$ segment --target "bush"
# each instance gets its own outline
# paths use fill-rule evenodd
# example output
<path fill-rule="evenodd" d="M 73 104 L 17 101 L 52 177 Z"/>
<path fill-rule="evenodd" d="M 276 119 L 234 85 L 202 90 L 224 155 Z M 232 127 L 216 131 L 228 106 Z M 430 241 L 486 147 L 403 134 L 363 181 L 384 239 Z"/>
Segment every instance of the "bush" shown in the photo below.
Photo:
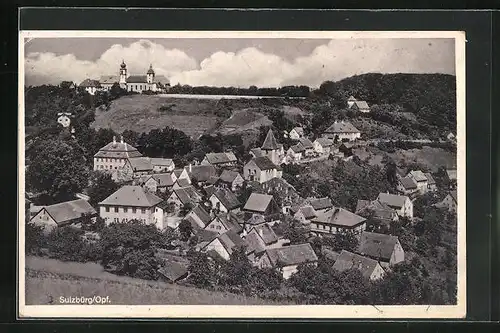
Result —
<path fill-rule="evenodd" d="M 102 253 L 100 247 L 82 238 L 85 232 L 80 229 L 70 226 L 65 227 L 60 227 L 53 230 L 47 237 L 47 249 L 48 247 L 50 257 L 64 261 L 74 261 L 79 262 L 98 261 L 101 257 Z"/>

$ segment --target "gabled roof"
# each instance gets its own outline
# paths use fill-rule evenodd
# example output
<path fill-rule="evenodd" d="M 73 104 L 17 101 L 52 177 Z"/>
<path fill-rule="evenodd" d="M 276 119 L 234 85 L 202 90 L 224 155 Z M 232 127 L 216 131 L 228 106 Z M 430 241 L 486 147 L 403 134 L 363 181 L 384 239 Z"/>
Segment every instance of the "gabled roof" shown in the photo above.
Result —
<path fill-rule="evenodd" d="M 86 200 L 80 199 L 77 200 L 69 201 L 47 206 L 42 207 L 39 211 L 43 209 L 51 216 L 58 225 L 64 224 L 76 219 L 83 217 L 85 215 L 94 215 L 98 213 L 96 211 Z"/>
<path fill-rule="evenodd" d="M 194 178 L 198 181 L 200 182 L 204 182 L 208 181 L 211 177 L 215 177 L 216 175 L 216 169 L 211 165 L 192 165 L 191 167 L 191 171 L 189 171 L 189 166 L 184 167 L 188 172 L 188 174 L 190 178 Z"/>
<path fill-rule="evenodd" d="M 314 251 L 309 243 L 300 244 L 287 246 L 279 248 L 267 249 L 266 252 L 273 266 L 279 266 L 277 265 L 286 266 L 297 265 L 309 262 L 317 262 L 318 258 Z"/>
<path fill-rule="evenodd" d="M 427 181 L 427 179 L 425 175 L 422 171 L 418 170 L 411 170 L 409 174 L 418 182 L 423 182 Z"/>
<path fill-rule="evenodd" d="M 302 146 L 306 149 L 313 149 L 313 147 L 314 147 L 312 142 L 307 138 L 300 138 L 299 141 Z"/>
<path fill-rule="evenodd" d="M 310 199 L 308 200 L 310 205 L 316 210 L 321 210 L 331 208 L 333 207 L 333 205 L 330 199 L 331 198 L 325 197 L 323 198 L 318 198 Z"/>
<path fill-rule="evenodd" d="M 275 169 L 279 170 L 280 168 L 272 162 L 269 158 L 264 156 L 265 157 L 260 157 L 254 158 L 246 164 L 254 162 L 256 166 L 261 170 L 268 170 Z"/>
<path fill-rule="evenodd" d="M 266 223 L 265 219 L 263 216 L 259 215 L 254 215 L 248 219 L 245 223 L 248 225 L 252 226 L 253 225 L 259 225 L 265 223 Z"/>
<path fill-rule="evenodd" d="M 256 157 L 260 157 L 265 156 L 265 152 L 260 148 L 253 148 L 249 151 Z"/>
<path fill-rule="evenodd" d="M 194 214 L 202 221 L 205 226 L 209 224 L 211 222 L 212 218 L 208 212 L 200 205 L 196 205 L 191 211 L 190 213 Z"/>
<path fill-rule="evenodd" d="M 153 194 L 146 191 L 140 186 L 125 185 L 99 203 L 99 205 L 125 206 L 138 207 L 151 207 L 156 205 L 163 201 L 162 199 Z"/>
<path fill-rule="evenodd" d="M 338 257 L 333 266 L 334 269 L 340 272 L 351 269 L 358 269 L 364 277 L 369 279 L 373 273 L 378 264 L 379 263 L 375 260 L 356 254 L 343 250 L 342 250 Z"/>
<path fill-rule="evenodd" d="M 86 79 L 85 80 L 81 82 L 80 86 L 83 87 L 100 87 L 100 84 L 98 80 Z"/>
<path fill-rule="evenodd" d="M 296 191 L 295 187 L 288 183 L 285 179 L 276 177 L 273 178 L 261 184 L 262 188 L 267 190 L 272 189 L 280 190 L 287 189 Z"/>
<path fill-rule="evenodd" d="M 253 192 L 249 197 L 243 209 L 245 210 L 257 212 L 265 212 L 273 199 L 274 198 L 270 195 L 257 193 Z"/>
<path fill-rule="evenodd" d="M 216 232 L 205 229 L 197 229 L 195 232 L 195 233 L 198 238 L 198 240 L 201 244 L 201 242 L 205 242 L 209 243 L 210 242 L 214 239 L 218 237 L 218 233 Z"/>
<path fill-rule="evenodd" d="M 147 76 L 145 75 L 131 75 L 126 79 L 127 83 L 147 83 Z"/>
<path fill-rule="evenodd" d="M 171 173 L 163 173 L 159 174 L 154 174 L 149 177 L 151 177 L 156 181 L 158 185 L 156 186 L 162 187 L 166 186 L 168 187 L 173 186 L 174 183 L 173 178 Z"/>
<path fill-rule="evenodd" d="M 356 98 L 351 95 L 348 99 L 348 101 L 356 101 Z"/>
<path fill-rule="evenodd" d="M 175 169 L 173 172 L 174 174 L 177 178 L 181 175 L 184 170 L 185 169 Z"/>
<path fill-rule="evenodd" d="M 187 187 L 191 185 L 187 179 L 183 178 L 178 178 L 174 183 L 174 184 L 177 183 L 179 187 Z"/>
<path fill-rule="evenodd" d="M 314 141 L 317 142 L 320 146 L 324 147 L 328 147 L 332 146 L 334 142 L 331 140 L 327 138 L 319 137 L 321 138 L 318 138 Z"/>
<path fill-rule="evenodd" d="M 358 202 L 355 213 L 358 214 L 362 214 L 367 212 L 370 210 L 374 213 L 373 217 L 378 219 L 385 220 L 392 220 L 396 215 L 397 217 L 397 212 L 392 208 L 385 204 L 377 200 L 371 201 L 362 200 L 358 200 Z"/>
<path fill-rule="evenodd" d="M 172 260 L 164 260 L 164 261 L 161 265 L 161 266 L 158 270 L 158 272 L 170 281 L 174 282 L 177 281 L 188 274 L 188 268 L 187 266 Z"/>
<path fill-rule="evenodd" d="M 273 229 L 267 224 L 260 224 L 253 227 L 252 227 L 256 232 L 263 240 L 266 245 L 268 245 L 274 243 L 278 241 L 278 238 Z"/>
<path fill-rule="evenodd" d="M 216 217 L 224 226 L 227 230 L 232 230 L 233 232 L 240 233 L 243 229 L 240 224 L 239 222 L 244 222 L 239 218 L 242 216 L 232 213 L 221 213 L 216 216 Z"/>
<path fill-rule="evenodd" d="M 263 143 L 261 147 L 262 150 L 273 150 L 278 149 L 278 144 L 276 139 L 271 129 L 270 128 Z"/>
<path fill-rule="evenodd" d="M 141 157 L 142 155 L 136 148 L 132 146 L 125 142 L 111 142 L 100 149 L 93 157 L 108 158 L 128 158 Z"/>
<path fill-rule="evenodd" d="M 317 216 L 317 214 L 313 207 L 309 205 L 305 205 L 307 206 L 300 207 L 299 210 L 306 219 L 311 219 Z"/>
<path fill-rule="evenodd" d="M 457 191 L 455 190 L 451 191 L 449 192 L 451 193 L 449 193 L 452 198 L 455 202 L 456 203 L 458 203 Z"/>
<path fill-rule="evenodd" d="M 192 204 L 196 202 L 201 196 L 196 190 L 193 186 L 187 186 L 182 188 L 174 189 L 173 191 L 177 196 L 183 205 L 184 204 L 188 204 L 188 203 Z"/>
<path fill-rule="evenodd" d="M 153 169 L 151 162 L 151 160 L 147 157 L 135 157 L 133 158 L 129 158 L 128 161 L 129 162 L 131 166 L 133 171 L 149 171 Z"/>
<path fill-rule="evenodd" d="M 353 106 L 354 105 L 360 109 L 360 110 L 364 110 L 369 109 L 369 107 L 366 101 L 354 101 L 354 102 Z"/>
<path fill-rule="evenodd" d="M 217 164 L 232 163 L 237 161 L 237 159 L 233 152 L 223 152 L 221 153 L 206 153 L 205 157 L 209 163 L 215 165 Z"/>
<path fill-rule="evenodd" d="M 213 176 L 212 176 L 206 181 L 206 185 L 212 185 L 216 184 L 219 179 L 219 177 Z"/>
<path fill-rule="evenodd" d="M 172 159 L 162 158 L 150 158 L 152 166 L 163 166 L 168 167 L 172 165 L 173 164 L 173 160 Z"/>
<path fill-rule="evenodd" d="M 417 185 L 416 183 L 411 177 L 407 176 L 400 179 L 399 181 L 403 187 L 407 190 L 410 190 L 417 189 Z"/>
<path fill-rule="evenodd" d="M 366 220 L 365 218 L 346 210 L 342 208 L 333 208 L 325 212 L 321 212 L 317 213 L 317 217 L 312 220 L 313 221 L 323 223 L 330 224 L 343 227 L 350 227 L 348 228 L 354 227 L 365 222 Z"/>
<path fill-rule="evenodd" d="M 325 129 L 325 133 L 359 133 L 360 131 L 351 124 L 352 123 L 346 122 L 339 122 L 335 121 L 326 131 Z"/>
<path fill-rule="evenodd" d="M 259 254 L 265 251 L 266 246 L 262 238 L 256 234 L 254 233 L 250 233 L 252 234 L 248 234 L 245 238 L 246 243 L 248 244 L 247 249 L 247 253 L 252 253 Z"/>
<path fill-rule="evenodd" d="M 110 84 L 119 83 L 119 81 L 120 77 L 116 75 L 108 75 L 104 76 L 101 76 L 100 80 L 99 80 L 101 84 Z"/>
<path fill-rule="evenodd" d="M 410 199 L 406 196 L 398 195 L 386 193 L 380 193 L 377 199 L 379 201 L 386 204 L 391 207 L 395 207 L 399 208 L 403 207 L 406 201 Z"/>
<path fill-rule="evenodd" d="M 215 196 L 228 210 L 232 210 L 241 206 L 241 203 L 239 202 L 237 197 L 233 192 L 226 189 L 220 189 L 213 194 L 211 195 Z"/>
<path fill-rule="evenodd" d="M 431 173 L 424 173 L 424 174 L 427 179 L 428 185 L 435 185 L 436 183 Z"/>
<path fill-rule="evenodd" d="M 228 231 L 222 234 L 217 237 L 228 253 L 231 254 L 235 248 L 240 247 L 246 247 L 247 245 L 245 241 L 235 232 L 231 230 Z"/>
<path fill-rule="evenodd" d="M 452 180 L 457 180 L 457 170 L 455 169 L 447 169 L 446 171 L 449 179 Z"/>
<path fill-rule="evenodd" d="M 295 127 L 289 132 L 294 131 L 300 136 L 303 136 L 304 134 L 304 129 L 301 127 Z"/>
<path fill-rule="evenodd" d="M 366 208 L 370 206 L 371 202 L 372 201 L 366 200 L 364 200 L 358 199 L 355 211 L 356 215 L 357 214 L 364 210 Z"/>
<path fill-rule="evenodd" d="M 220 181 L 227 183 L 232 183 L 238 176 L 242 177 L 241 176 L 238 171 L 223 170 L 223 171 L 219 177 Z"/>
<path fill-rule="evenodd" d="M 291 150 L 295 153 L 300 153 L 305 151 L 305 148 L 300 142 L 290 147 Z"/>
<path fill-rule="evenodd" d="M 383 234 L 364 231 L 361 235 L 358 248 L 358 252 L 362 255 L 368 256 L 373 258 L 377 258 L 384 261 L 390 261 L 394 248 L 398 242 L 398 237 L 390 235 Z"/>

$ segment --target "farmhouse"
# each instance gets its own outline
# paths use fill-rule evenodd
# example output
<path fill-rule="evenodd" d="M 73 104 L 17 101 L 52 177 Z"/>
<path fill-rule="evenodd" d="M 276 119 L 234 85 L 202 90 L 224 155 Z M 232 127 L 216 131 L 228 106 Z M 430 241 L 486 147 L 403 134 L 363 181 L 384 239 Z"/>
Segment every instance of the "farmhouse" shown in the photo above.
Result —
<path fill-rule="evenodd" d="M 409 197 L 407 196 L 398 195 L 386 193 L 380 193 L 376 200 L 392 208 L 396 211 L 399 216 L 404 217 L 413 218 L 413 204 Z"/>
<path fill-rule="evenodd" d="M 397 186 L 397 190 L 404 195 L 411 196 L 412 196 L 418 192 L 418 187 L 416 182 L 410 177 L 402 177 L 404 178 L 399 178 Z"/>
<path fill-rule="evenodd" d="M 136 148 L 123 141 L 123 137 L 122 136 L 120 142 L 116 142 L 116 137 L 113 137 L 113 141 L 100 149 L 94 156 L 94 170 L 104 171 L 121 170 L 124 166 L 129 158 L 141 157 L 142 155 Z"/>
<path fill-rule="evenodd" d="M 240 247 L 246 248 L 247 244 L 236 232 L 232 231 L 228 231 L 219 235 L 203 247 L 201 251 L 207 252 L 211 251 L 215 251 L 219 255 L 226 260 L 230 260 L 230 256 L 233 252 L 233 251 Z"/>
<path fill-rule="evenodd" d="M 35 215 L 29 221 L 35 225 L 43 227 L 44 233 L 48 233 L 58 227 L 69 225 L 74 225 L 80 223 L 85 218 L 90 218 L 95 219 L 97 213 L 95 210 L 86 200 L 80 199 L 77 200 L 69 201 L 47 206 L 41 207 Z"/>
<path fill-rule="evenodd" d="M 385 204 L 377 200 L 373 201 L 363 200 L 358 200 L 356 209 L 355 213 L 361 216 L 368 217 L 375 219 L 388 225 L 393 221 L 397 221 L 399 220 L 397 212 L 392 208 Z"/>
<path fill-rule="evenodd" d="M 174 189 L 169 197 L 166 202 L 175 204 L 175 206 L 180 207 L 190 204 L 194 206 L 196 204 L 200 202 L 203 196 L 191 185 L 182 188 Z"/>
<path fill-rule="evenodd" d="M 361 132 L 352 125 L 351 123 L 342 121 L 336 121 L 323 133 L 323 137 L 329 139 L 333 140 L 334 142 L 339 141 L 354 141 L 361 137 Z"/>
<path fill-rule="evenodd" d="M 437 185 L 434 179 L 431 174 L 432 173 L 424 173 L 424 174 L 427 179 L 427 191 L 428 191 L 432 192 L 437 190 Z"/>
<path fill-rule="evenodd" d="M 159 174 L 154 174 L 150 175 L 142 176 L 137 179 L 135 183 L 141 186 L 145 189 L 153 193 L 159 191 L 164 193 L 169 190 L 171 190 L 174 184 L 176 183 L 177 179 L 174 173 L 161 173 Z"/>
<path fill-rule="evenodd" d="M 381 265 L 375 260 L 344 250 L 343 249 L 338 256 L 333 266 L 334 269 L 341 272 L 351 269 L 355 269 L 359 270 L 364 277 L 372 281 L 380 279 L 385 275 L 385 272 Z"/>
<path fill-rule="evenodd" d="M 244 182 L 244 179 L 239 172 L 235 171 L 225 170 L 223 170 L 216 183 L 215 184 L 216 187 L 229 189 L 233 191 L 237 190 L 237 189 L 242 187 Z"/>
<path fill-rule="evenodd" d="M 324 197 L 322 198 L 310 198 L 306 201 L 314 208 L 315 211 L 319 213 L 324 212 L 334 207 L 329 197 Z"/>
<path fill-rule="evenodd" d="M 253 192 L 249 197 L 243 208 L 247 219 L 249 219 L 256 215 L 264 218 L 265 221 L 268 222 L 279 220 L 280 214 L 280 209 L 274 199 L 271 195 L 257 193 Z"/>
<path fill-rule="evenodd" d="M 107 225 L 111 223 L 127 222 L 133 220 L 138 220 L 148 224 L 155 224 L 160 230 L 163 229 L 163 209 L 159 206 L 163 200 L 155 195 L 146 191 L 140 186 L 125 185 L 99 203 L 99 209 L 100 217 L 104 219 Z"/>
<path fill-rule="evenodd" d="M 417 190 L 418 188 L 419 193 L 423 194 L 427 192 L 428 186 L 428 181 L 426 176 L 422 171 L 418 170 L 413 170 L 408 173 L 407 177 L 411 178 L 417 185 Z"/>
<path fill-rule="evenodd" d="M 282 169 L 271 161 L 268 157 L 259 157 L 253 159 L 246 163 L 243 169 L 243 175 L 245 180 L 258 182 L 263 183 L 275 177 L 282 178 Z"/>
<path fill-rule="evenodd" d="M 260 259 L 257 264 L 259 268 L 278 268 L 282 270 L 283 278 L 285 279 L 289 279 L 291 275 L 297 272 L 297 267 L 301 264 L 310 263 L 308 264 L 317 265 L 318 258 L 309 243 L 299 244 L 276 248 L 267 249 L 264 254 Z"/>
<path fill-rule="evenodd" d="M 352 96 L 351 95 L 347 102 L 348 104 L 348 108 L 361 112 L 366 113 L 370 112 L 370 109 L 366 101 L 359 101 Z"/>
<path fill-rule="evenodd" d="M 200 186 L 204 184 L 208 181 L 209 181 L 211 177 L 216 177 L 217 173 L 215 168 L 211 165 L 194 165 L 190 164 L 184 168 L 187 172 L 188 177 L 191 181 L 192 182 L 196 181 Z M 181 178 L 183 177 L 179 177 L 177 178 Z"/>
<path fill-rule="evenodd" d="M 237 159 L 233 152 L 224 152 L 222 153 L 207 153 L 201 163 L 201 165 L 211 165 L 215 167 L 228 167 L 235 166 L 237 162 Z"/>
<path fill-rule="evenodd" d="M 170 172 L 174 171 L 175 167 L 175 165 L 172 159 L 162 158 L 150 158 L 151 163 L 153 170 L 153 172 L 158 173 L 163 173 Z"/>
<path fill-rule="evenodd" d="M 316 139 L 313 143 L 314 149 L 315 152 L 321 155 L 329 155 L 332 149 L 333 144 L 333 140 L 321 137 Z"/>
<path fill-rule="evenodd" d="M 153 167 L 151 161 L 148 157 L 133 157 L 135 158 L 130 158 L 126 160 L 125 164 L 122 171 L 123 173 L 128 175 L 129 178 L 137 178 L 144 175 L 151 174 L 153 171 Z"/>
<path fill-rule="evenodd" d="M 299 221 L 304 225 L 310 225 L 310 224 L 312 220 L 313 219 L 317 217 L 317 213 L 311 205 L 306 205 L 304 206 L 299 208 L 295 214 L 293 215 L 295 219 Z"/>
<path fill-rule="evenodd" d="M 369 232 L 364 231 L 361 235 L 357 252 L 362 255 L 369 257 L 381 263 L 382 267 L 392 266 L 401 262 L 404 261 L 405 255 L 404 251 L 399 241 L 398 237 L 384 234 Z"/>
<path fill-rule="evenodd" d="M 317 212 L 317 216 L 311 220 L 310 229 L 312 234 L 318 236 L 325 234 L 334 234 L 342 232 L 349 231 L 359 234 L 366 229 L 366 220 L 365 218 L 348 211 L 342 208 L 334 208 L 324 212 Z"/>
<path fill-rule="evenodd" d="M 457 192 L 458 191 L 454 190 L 449 192 L 445 198 L 440 202 L 434 205 L 437 207 L 442 208 L 446 208 L 449 212 L 453 213 L 457 213 L 458 201 Z"/>
<path fill-rule="evenodd" d="M 277 198 L 278 202 L 280 202 L 283 209 L 283 213 L 288 213 L 292 206 L 295 205 L 303 200 L 298 193 L 295 188 L 284 179 L 282 178 L 274 178 L 270 180 L 261 184 L 261 188 L 262 192 L 273 195 Z"/>
<path fill-rule="evenodd" d="M 196 226 L 199 228 L 205 228 L 212 220 L 212 216 L 204 209 L 202 205 L 198 204 L 186 215 L 184 219 L 187 220 L 195 222 Z"/>
<path fill-rule="evenodd" d="M 177 189 L 187 187 L 191 185 L 191 184 L 188 179 L 182 178 L 177 178 L 172 187 L 172 189 Z"/>
<path fill-rule="evenodd" d="M 233 213 L 219 213 L 206 225 L 205 229 L 211 231 L 221 234 L 230 231 L 240 234 L 244 230 L 239 223 L 243 224 L 243 216 Z"/>
<path fill-rule="evenodd" d="M 305 138 L 298 139 L 303 148 L 304 146 L 304 154 L 306 157 L 310 157 L 314 155 L 314 146 L 312 142 L 307 138 L 303 137 Z"/>
<path fill-rule="evenodd" d="M 304 137 L 304 129 L 301 127 L 294 127 L 288 134 L 289 138 L 293 140 L 298 140 Z"/>
<path fill-rule="evenodd" d="M 235 211 L 240 210 L 241 204 L 235 194 L 229 190 L 225 189 L 219 189 L 209 197 L 209 200 L 212 205 L 213 209 L 219 212 L 226 212 Z"/>
<path fill-rule="evenodd" d="M 85 79 L 85 80 L 81 82 L 79 86 L 83 88 L 91 95 L 95 95 L 96 92 L 102 90 L 102 87 L 99 81 L 97 80 L 89 79 Z"/>
<path fill-rule="evenodd" d="M 290 147 L 287 151 L 287 161 L 292 163 L 300 161 L 305 154 L 306 149 L 300 142 Z"/>
<path fill-rule="evenodd" d="M 172 260 L 163 260 L 158 271 L 160 280 L 170 283 L 175 283 L 184 279 L 188 276 L 188 266 Z"/>

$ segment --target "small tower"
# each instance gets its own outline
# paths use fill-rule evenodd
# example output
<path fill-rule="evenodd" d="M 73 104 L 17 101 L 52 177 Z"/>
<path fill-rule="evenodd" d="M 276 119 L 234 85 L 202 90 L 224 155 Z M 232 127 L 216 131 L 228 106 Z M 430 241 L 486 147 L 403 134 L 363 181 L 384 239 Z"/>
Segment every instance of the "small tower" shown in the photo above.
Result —
<path fill-rule="evenodd" d="M 264 152 L 265 156 L 269 158 L 274 164 L 278 165 L 279 163 L 279 149 L 277 141 L 271 129 L 270 128 L 263 143 L 261 149 Z"/>
<path fill-rule="evenodd" d="M 152 64 L 150 64 L 149 70 L 147 72 L 147 82 L 148 84 L 152 84 L 154 80 L 155 73 L 152 67 Z"/>
<path fill-rule="evenodd" d="M 127 77 L 127 70 L 126 65 L 124 62 L 124 60 L 122 60 L 122 62 L 120 66 L 120 80 L 119 82 L 122 87 L 125 85 L 126 85 Z"/>

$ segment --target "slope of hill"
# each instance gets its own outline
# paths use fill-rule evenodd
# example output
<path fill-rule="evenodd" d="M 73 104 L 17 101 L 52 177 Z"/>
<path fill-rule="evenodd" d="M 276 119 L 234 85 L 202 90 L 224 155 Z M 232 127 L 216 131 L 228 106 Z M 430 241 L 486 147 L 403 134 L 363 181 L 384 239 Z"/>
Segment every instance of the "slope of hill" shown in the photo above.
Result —
<path fill-rule="evenodd" d="M 26 305 L 35 305 L 59 304 L 59 296 L 82 296 L 93 297 L 93 295 L 108 296 L 112 305 L 146 305 L 173 304 L 209 305 L 213 304 L 224 305 L 270 305 L 275 304 L 270 301 L 223 292 L 210 291 L 202 289 L 155 281 L 150 281 L 114 275 L 103 271 L 101 266 L 93 263 L 84 263 L 62 262 L 57 260 L 34 257 L 26 257 Z"/>
<path fill-rule="evenodd" d="M 231 117 L 224 121 L 216 131 L 217 132 L 223 135 L 239 133 L 254 130 L 258 131 L 260 126 L 272 126 L 272 121 L 268 117 L 254 109 L 242 109 L 244 110 L 234 111 Z"/>

